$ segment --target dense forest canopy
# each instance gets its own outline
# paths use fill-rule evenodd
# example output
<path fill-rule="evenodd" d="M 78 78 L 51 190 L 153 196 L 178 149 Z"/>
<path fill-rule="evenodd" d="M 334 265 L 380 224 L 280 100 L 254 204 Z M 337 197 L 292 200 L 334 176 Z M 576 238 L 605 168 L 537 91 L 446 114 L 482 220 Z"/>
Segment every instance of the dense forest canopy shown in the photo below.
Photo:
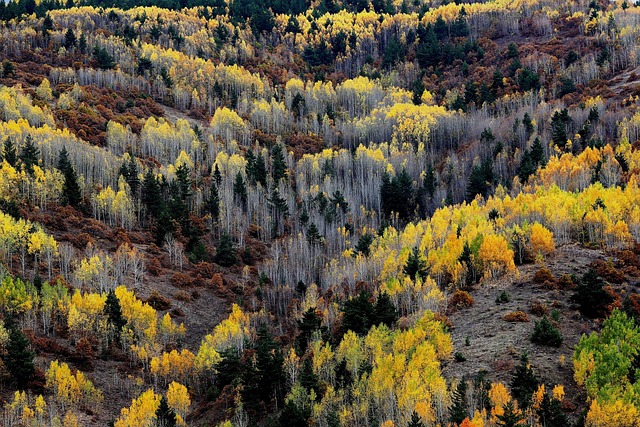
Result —
<path fill-rule="evenodd" d="M 491 0 L 470 3 L 420 0 L 124 0 L 14 0 L 0 5 L 0 424 L 8 426 L 199 426 L 442 427 L 545 426 L 640 427 L 640 159 L 640 6 L 628 1 Z"/>

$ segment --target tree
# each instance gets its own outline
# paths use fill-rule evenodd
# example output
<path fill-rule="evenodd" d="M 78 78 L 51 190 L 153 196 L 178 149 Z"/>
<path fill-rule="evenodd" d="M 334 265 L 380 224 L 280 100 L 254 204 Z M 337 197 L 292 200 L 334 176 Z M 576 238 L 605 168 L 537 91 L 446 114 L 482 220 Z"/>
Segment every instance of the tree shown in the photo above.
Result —
<path fill-rule="evenodd" d="M 383 324 L 390 328 L 392 328 L 396 323 L 398 319 L 398 314 L 396 308 L 387 292 L 382 292 L 378 297 L 375 304 L 372 320 L 372 326 L 376 325 Z"/>
<path fill-rule="evenodd" d="M 413 411 L 410 421 L 407 427 L 426 427 L 426 426 L 422 421 L 420 417 L 416 411 Z"/>
<path fill-rule="evenodd" d="M 24 334 L 15 325 L 10 329 L 9 341 L 6 347 L 5 355 L 2 355 L 2 360 L 7 370 L 9 371 L 19 388 L 24 388 L 35 373 L 35 367 L 34 362 L 35 352 L 30 349 L 30 342 Z"/>
<path fill-rule="evenodd" d="M 415 280 L 419 277 L 423 282 L 426 278 L 427 274 L 427 264 L 425 260 L 417 247 L 414 247 L 412 251 L 409 255 L 407 262 L 403 269 L 403 273 L 409 277 L 413 280 Z"/>
<path fill-rule="evenodd" d="M 68 152 L 64 146 L 59 155 L 57 168 L 62 172 L 64 178 L 63 189 L 61 196 L 61 204 L 66 205 L 70 205 L 77 208 L 82 202 L 82 195 L 76 173 L 68 158 Z"/>
<path fill-rule="evenodd" d="M 536 322 L 533 333 L 530 338 L 532 342 L 536 344 L 556 347 L 560 347 L 563 341 L 563 337 L 558 330 L 545 315 L 540 321 Z"/>
<path fill-rule="evenodd" d="M 363 290 L 356 296 L 344 302 L 342 309 L 343 313 L 342 328 L 343 332 L 352 331 L 360 335 L 365 335 L 373 324 L 371 324 L 374 312 L 374 307 L 370 300 L 370 294 Z"/>
<path fill-rule="evenodd" d="M 536 412 L 542 426 L 547 427 L 563 427 L 569 425 L 568 419 L 562 409 L 562 404 L 560 400 L 552 397 L 547 393 L 545 393 Z"/>
<path fill-rule="evenodd" d="M 95 60 L 97 64 L 98 68 L 105 70 L 112 69 L 115 67 L 116 63 L 114 59 L 104 47 L 97 45 L 94 48 L 93 53 Z"/>
<path fill-rule="evenodd" d="M 248 201 L 247 189 L 242 175 L 239 171 L 236 175 L 233 188 L 234 199 L 236 203 L 240 203 L 244 211 L 246 209 Z"/>
<path fill-rule="evenodd" d="M 223 266 L 228 267 L 232 266 L 236 264 L 237 260 L 231 237 L 228 233 L 224 232 L 221 237 L 217 247 L 217 251 L 214 259 L 216 263 Z"/>
<path fill-rule="evenodd" d="M 113 329 L 115 336 L 116 341 L 119 341 L 122 329 L 127 323 L 126 319 L 123 316 L 119 300 L 112 289 L 107 295 L 103 311 L 107 318 L 108 323 Z"/>
<path fill-rule="evenodd" d="M 478 195 L 485 197 L 487 196 L 494 179 L 493 171 L 491 159 L 486 159 L 479 165 L 473 167 L 469 178 L 469 182 L 467 188 L 467 201 L 470 202 Z"/>
<path fill-rule="evenodd" d="M 463 377 L 459 382 L 454 393 L 452 398 L 453 400 L 452 405 L 450 409 L 450 419 L 452 423 L 460 424 L 467 416 L 468 411 L 467 392 L 467 380 Z"/>
<path fill-rule="evenodd" d="M 526 427 L 528 426 L 522 422 L 526 419 L 526 416 L 515 408 L 513 401 L 506 402 L 503 415 L 498 415 L 496 425 L 502 427 Z"/>
<path fill-rule="evenodd" d="M 526 408 L 530 406 L 532 394 L 538 389 L 539 382 L 529 362 L 527 354 L 523 353 L 521 356 L 520 363 L 516 368 L 510 384 L 511 391 L 513 396 L 518 402 L 521 407 Z"/>
<path fill-rule="evenodd" d="M 23 169 L 32 176 L 34 175 L 34 171 L 33 167 L 38 164 L 40 152 L 34 143 L 33 139 L 31 135 L 27 135 L 25 145 L 21 151 L 19 158 L 22 163 Z"/>
<path fill-rule="evenodd" d="M 218 187 L 214 181 L 211 186 L 209 196 L 206 200 L 206 211 L 210 214 L 213 221 L 216 222 L 219 220 L 220 212 L 220 200 L 218 191 Z"/>
<path fill-rule="evenodd" d="M 65 34 L 65 38 L 64 45 L 67 50 L 72 48 L 75 47 L 77 40 L 75 34 L 72 29 L 73 28 L 69 28 Z"/>
<path fill-rule="evenodd" d="M 614 301 L 614 297 L 604 289 L 604 283 L 593 269 L 589 269 L 583 276 L 577 285 L 575 294 L 571 297 L 572 301 L 578 304 L 580 312 L 586 316 L 592 318 L 601 318 L 606 317 L 610 310 L 610 306 Z"/>
<path fill-rule="evenodd" d="M 272 149 L 271 155 L 272 161 L 272 176 L 273 180 L 277 183 L 282 179 L 286 177 L 287 173 L 287 169 L 285 160 L 283 152 L 283 148 L 280 144 L 276 144 Z"/>
<path fill-rule="evenodd" d="M 156 416 L 155 427 L 175 427 L 177 424 L 177 420 L 175 411 L 169 407 L 167 400 L 165 396 L 160 399 L 160 403 L 156 411 Z"/>
<path fill-rule="evenodd" d="M 158 219 L 164 209 L 164 199 L 162 196 L 161 186 L 150 168 L 145 175 L 142 185 L 142 202 L 145 207 L 148 214 L 151 218 Z"/>
<path fill-rule="evenodd" d="M 3 147 L 3 159 L 7 161 L 8 164 L 15 168 L 18 160 L 16 149 L 15 145 L 13 141 L 10 137 L 7 137 L 4 142 Z"/>
<path fill-rule="evenodd" d="M 368 257 L 370 256 L 371 251 L 370 247 L 373 242 L 374 238 L 370 233 L 364 233 L 359 239 L 355 249 L 356 252 Z"/>

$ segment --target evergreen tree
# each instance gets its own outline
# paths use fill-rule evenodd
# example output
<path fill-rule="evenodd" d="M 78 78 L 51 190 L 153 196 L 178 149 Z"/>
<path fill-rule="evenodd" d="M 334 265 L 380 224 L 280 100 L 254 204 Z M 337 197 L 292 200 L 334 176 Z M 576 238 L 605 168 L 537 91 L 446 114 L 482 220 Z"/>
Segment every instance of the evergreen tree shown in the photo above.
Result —
<path fill-rule="evenodd" d="M 272 149 L 271 155 L 272 159 L 272 177 L 277 184 L 281 179 L 285 178 L 287 173 L 286 168 L 286 163 L 283 152 L 283 148 L 280 144 L 276 144 Z"/>
<path fill-rule="evenodd" d="M 236 175 L 233 188 L 235 202 L 240 204 L 244 210 L 246 210 L 248 199 L 247 191 L 245 183 L 242 175 L 239 171 Z"/>
<path fill-rule="evenodd" d="M 35 369 L 34 360 L 35 352 L 30 349 L 30 342 L 24 334 L 14 324 L 9 331 L 9 340 L 5 350 L 5 354 L 1 356 L 4 364 L 7 370 L 11 375 L 19 388 L 23 389 L 35 373 Z"/>
<path fill-rule="evenodd" d="M 396 308 L 387 292 L 382 292 L 377 298 L 373 313 L 372 322 L 372 326 L 383 324 L 390 328 L 392 328 L 396 323 L 398 319 L 398 314 Z"/>
<path fill-rule="evenodd" d="M 213 221 L 216 222 L 219 220 L 220 212 L 220 200 L 218 190 L 218 188 L 214 180 L 211 186 L 209 196 L 206 200 L 206 211 L 210 214 Z"/>
<path fill-rule="evenodd" d="M 177 417 L 175 411 L 169 407 L 166 397 L 162 396 L 158 407 L 156 411 L 155 427 L 175 427 L 177 424 Z"/>
<path fill-rule="evenodd" d="M 93 53 L 95 60 L 97 64 L 98 68 L 105 70 L 112 69 L 117 65 L 114 59 L 105 48 L 97 45 L 94 48 Z"/>
<path fill-rule="evenodd" d="M 224 232 L 221 237 L 217 247 L 217 251 L 214 259 L 216 263 L 223 266 L 228 267 L 235 265 L 237 261 L 235 251 L 233 248 L 233 244 L 230 234 Z"/>
<path fill-rule="evenodd" d="M 123 316 L 120 303 L 118 298 L 113 290 L 110 290 L 107 295 L 103 311 L 107 318 L 108 323 L 111 325 L 114 331 L 116 341 L 119 341 L 121 334 L 122 329 L 127 323 L 126 319 Z"/>
<path fill-rule="evenodd" d="M 145 175 L 142 185 L 142 203 L 146 208 L 148 215 L 152 218 L 156 219 L 160 218 L 161 214 L 164 210 L 164 202 L 160 185 L 150 168 Z"/>
<path fill-rule="evenodd" d="M 427 264 L 425 260 L 417 247 L 414 247 L 412 252 L 410 253 L 406 264 L 403 269 L 404 274 L 411 278 L 414 282 L 418 276 L 424 281 L 427 276 Z"/>
<path fill-rule="evenodd" d="M 535 139 L 531 147 L 531 158 L 535 165 L 540 166 L 544 166 L 545 163 L 544 150 L 539 138 L 535 138 Z"/>
<path fill-rule="evenodd" d="M 217 186 L 219 188 L 221 184 L 222 180 L 221 172 L 220 171 L 217 163 L 216 162 L 214 169 L 213 175 L 215 183 Z"/>
<path fill-rule="evenodd" d="M 589 269 L 583 276 L 579 282 L 572 297 L 572 301 L 578 304 L 580 312 L 586 316 L 592 318 L 603 318 L 607 316 L 609 312 L 609 307 L 614 301 L 613 296 L 604 289 L 604 282 L 601 280 L 593 269 Z"/>
<path fill-rule="evenodd" d="M 524 408 L 529 407 L 532 395 L 537 389 L 540 384 L 529 362 L 527 354 L 523 352 L 520 363 L 516 368 L 510 386 L 513 397 L 517 400 L 519 405 Z"/>
<path fill-rule="evenodd" d="M 536 322 L 535 325 L 534 331 L 530 338 L 533 343 L 547 346 L 560 347 L 563 341 L 563 338 L 559 331 L 545 315 L 541 320 Z"/>
<path fill-rule="evenodd" d="M 568 114 L 568 111 L 565 107 L 563 110 L 557 111 L 553 114 L 551 122 L 552 134 L 552 142 L 560 148 L 564 149 L 568 141 L 567 132 L 567 127 L 570 123 L 571 119 Z"/>
<path fill-rule="evenodd" d="M 490 159 L 486 159 L 479 165 L 473 167 L 469 178 L 469 182 L 467 188 L 467 201 L 471 202 L 478 194 L 485 198 L 488 194 L 494 179 L 492 164 Z"/>
<path fill-rule="evenodd" d="M 372 234 L 366 233 L 360 237 L 356 246 L 355 249 L 356 252 L 368 257 L 370 256 L 370 247 L 374 238 Z"/>
<path fill-rule="evenodd" d="M 426 426 L 422 421 L 420 417 L 417 413 L 418 412 L 413 411 L 410 422 L 407 426 L 408 427 L 426 427 Z"/>
<path fill-rule="evenodd" d="M 132 194 L 136 195 L 140 186 L 139 172 L 138 168 L 137 163 L 134 157 L 130 155 L 128 159 L 122 164 L 119 171 L 119 175 L 122 175 L 129 186 L 131 190 Z"/>
<path fill-rule="evenodd" d="M 3 149 L 3 159 L 7 161 L 7 163 L 13 167 L 16 167 L 17 161 L 18 159 L 15 145 L 10 137 L 7 137 L 4 142 Z"/>
<path fill-rule="evenodd" d="M 300 385 L 306 389 L 310 394 L 312 390 L 315 392 L 316 396 L 320 396 L 320 390 L 318 378 L 314 372 L 312 363 L 311 358 L 307 357 L 303 362 L 302 367 L 300 371 Z"/>
<path fill-rule="evenodd" d="M 530 151 L 527 149 L 525 149 L 522 156 L 518 170 L 518 176 L 522 184 L 526 183 L 530 176 L 534 174 L 537 168 L 536 164 L 533 160 Z"/>
<path fill-rule="evenodd" d="M 319 332 L 322 334 L 326 334 L 327 328 L 322 326 L 322 320 L 318 315 L 315 307 L 307 309 L 303 315 L 302 319 L 297 322 L 298 328 L 300 332 L 295 341 L 297 350 L 299 350 L 299 354 L 305 354 L 309 342 L 313 337 L 315 333 Z"/>
<path fill-rule="evenodd" d="M 57 168 L 62 172 L 64 178 L 63 189 L 61 196 L 61 205 L 70 205 L 74 207 L 79 207 L 82 201 L 82 193 L 78 181 L 77 175 L 68 157 L 68 153 L 65 146 L 59 153 Z"/>
<path fill-rule="evenodd" d="M 265 160 L 261 152 L 255 157 L 254 168 L 254 176 L 255 182 L 261 184 L 263 188 L 267 188 L 267 172 L 266 167 Z"/>
<path fill-rule="evenodd" d="M 356 296 L 351 298 L 344 302 L 342 309 L 343 313 L 342 330 L 345 332 L 350 330 L 360 335 L 364 335 L 369 331 L 374 313 L 374 306 L 370 301 L 370 294 L 363 290 Z"/>
<path fill-rule="evenodd" d="M 315 245 L 316 245 L 322 242 L 322 237 L 319 233 L 319 231 L 315 223 L 311 223 L 307 229 L 307 239 L 310 244 Z"/>
<path fill-rule="evenodd" d="M 72 29 L 73 28 L 69 28 L 66 32 L 65 35 L 64 47 L 68 50 L 72 48 L 75 47 L 77 40 L 75 34 Z"/>
<path fill-rule="evenodd" d="M 545 393 L 539 407 L 536 411 L 542 426 L 547 427 L 563 427 L 569 425 L 568 419 L 562 409 L 562 405 L 560 401 L 554 398 L 551 398 L 548 393 Z"/>
<path fill-rule="evenodd" d="M 502 427 L 527 427 L 527 425 L 521 422 L 526 418 L 524 414 L 520 413 L 514 406 L 513 401 L 508 401 L 504 408 L 504 412 L 502 415 L 498 415 L 496 425 Z"/>
<path fill-rule="evenodd" d="M 467 383 L 465 378 L 463 377 L 459 382 L 454 393 L 452 397 L 452 405 L 450 409 L 450 419 L 452 423 L 459 424 L 467 417 L 468 410 L 467 393 Z"/>
<path fill-rule="evenodd" d="M 40 151 L 36 146 L 33 141 L 31 135 L 27 135 L 25 145 L 21 151 L 19 158 L 21 160 L 23 168 L 26 172 L 33 176 L 34 172 L 33 167 L 38 164 L 39 159 Z"/>

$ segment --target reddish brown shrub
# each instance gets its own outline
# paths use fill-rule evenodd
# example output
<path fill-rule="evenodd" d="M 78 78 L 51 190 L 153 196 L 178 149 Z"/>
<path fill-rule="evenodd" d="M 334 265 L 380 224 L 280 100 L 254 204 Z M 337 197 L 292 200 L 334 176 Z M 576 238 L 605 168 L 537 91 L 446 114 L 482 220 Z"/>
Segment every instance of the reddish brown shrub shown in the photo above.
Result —
<path fill-rule="evenodd" d="M 564 274 L 560 279 L 558 282 L 558 286 L 560 289 L 567 290 L 574 289 L 576 286 L 572 278 L 569 274 Z"/>
<path fill-rule="evenodd" d="M 183 290 L 180 290 L 173 295 L 173 298 L 179 301 L 187 302 L 191 302 L 192 298 L 191 294 Z"/>
<path fill-rule="evenodd" d="M 546 304 L 541 303 L 541 302 L 536 300 L 531 303 L 530 310 L 531 313 L 539 317 L 544 316 L 542 315 L 548 314 L 548 308 Z"/>
<path fill-rule="evenodd" d="M 74 355 L 78 363 L 82 365 L 86 369 L 92 369 L 93 365 L 94 353 L 93 348 L 88 339 L 83 337 L 76 344 L 75 351 Z"/>
<path fill-rule="evenodd" d="M 173 274 L 171 278 L 171 282 L 174 286 L 182 288 L 189 287 L 193 285 L 193 277 L 189 275 L 184 273 L 177 272 Z"/>
<path fill-rule="evenodd" d="M 537 284 L 543 284 L 546 282 L 556 283 L 556 280 L 555 278 L 549 269 L 545 267 L 543 267 L 538 270 L 535 273 L 532 279 L 533 282 Z"/>
<path fill-rule="evenodd" d="M 528 315 L 522 311 L 514 311 L 508 313 L 503 316 L 503 320 L 507 321 L 508 322 L 528 322 L 530 321 Z"/>
<path fill-rule="evenodd" d="M 622 283 L 625 281 L 625 277 L 623 273 L 615 268 L 613 262 L 609 262 L 602 260 L 594 260 L 589 266 L 594 269 L 597 274 L 607 281 L 613 283 Z"/>
<path fill-rule="evenodd" d="M 161 264 L 157 257 L 151 257 L 148 261 L 145 267 L 147 271 L 151 274 L 155 276 L 159 275 L 162 269 L 162 268 Z"/>
<path fill-rule="evenodd" d="M 156 310 L 162 311 L 171 308 L 171 301 L 167 298 L 161 295 L 155 290 L 154 290 L 147 300 L 146 302 L 152 307 Z"/>
<path fill-rule="evenodd" d="M 448 304 L 450 308 L 458 309 L 472 307 L 475 301 L 472 296 L 468 292 L 460 290 L 456 290 L 450 299 Z"/>

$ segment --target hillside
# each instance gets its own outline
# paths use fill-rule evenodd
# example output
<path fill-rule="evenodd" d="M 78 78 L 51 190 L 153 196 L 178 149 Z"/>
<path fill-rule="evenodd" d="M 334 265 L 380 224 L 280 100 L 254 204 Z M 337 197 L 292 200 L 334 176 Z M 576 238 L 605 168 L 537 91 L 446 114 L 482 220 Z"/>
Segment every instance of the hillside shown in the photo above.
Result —
<path fill-rule="evenodd" d="M 433 0 L 192 0 L 188 1 L 12 0 L 0 7 L 0 426 L 25 426 L 410 427 L 544 426 L 640 427 L 640 134 L 640 6 L 626 1 L 492 0 L 464 3 Z"/>

